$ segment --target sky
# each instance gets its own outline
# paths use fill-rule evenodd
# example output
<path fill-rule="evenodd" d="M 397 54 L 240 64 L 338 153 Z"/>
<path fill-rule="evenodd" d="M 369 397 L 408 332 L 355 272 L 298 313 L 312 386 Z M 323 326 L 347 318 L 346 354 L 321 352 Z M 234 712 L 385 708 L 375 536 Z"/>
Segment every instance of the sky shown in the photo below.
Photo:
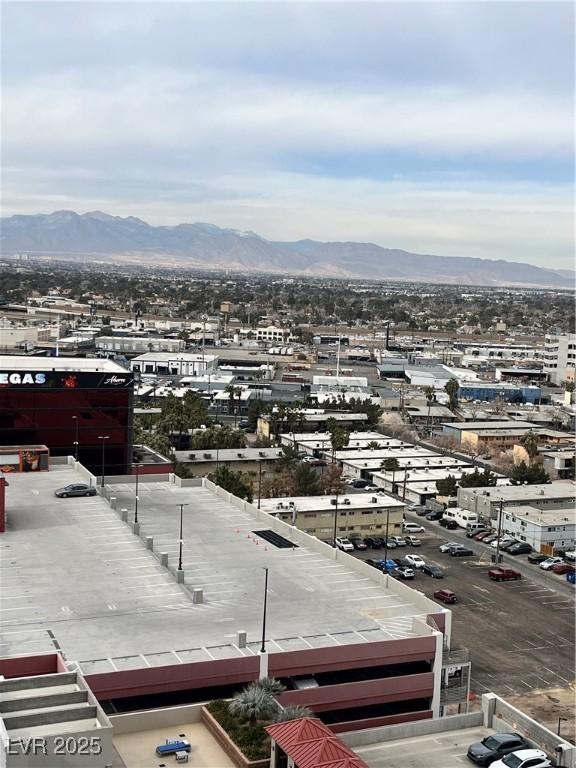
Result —
<path fill-rule="evenodd" d="M 137 2 L 17 2 L 2 4 L 2 214 L 100 210 L 161 225 L 200 221 L 257 233 L 272 240 L 312 239 L 362 241 L 422 253 L 523 261 L 552 268 L 573 268 L 574 5 L 570 2 L 536 1 L 374 2 Z"/>

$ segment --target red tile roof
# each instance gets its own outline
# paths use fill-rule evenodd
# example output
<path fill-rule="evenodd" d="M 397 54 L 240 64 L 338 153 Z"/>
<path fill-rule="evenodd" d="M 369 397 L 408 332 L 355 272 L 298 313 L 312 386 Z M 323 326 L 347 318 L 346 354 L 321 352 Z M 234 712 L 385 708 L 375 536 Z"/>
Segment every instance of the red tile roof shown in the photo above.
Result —
<path fill-rule="evenodd" d="M 266 731 L 285 753 L 293 759 L 297 768 L 368 768 L 367 764 L 360 758 L 327 727 L 319 720 L 315 718 L 301 718 L 296 720 L 279 723 L 266 727 Z"/>

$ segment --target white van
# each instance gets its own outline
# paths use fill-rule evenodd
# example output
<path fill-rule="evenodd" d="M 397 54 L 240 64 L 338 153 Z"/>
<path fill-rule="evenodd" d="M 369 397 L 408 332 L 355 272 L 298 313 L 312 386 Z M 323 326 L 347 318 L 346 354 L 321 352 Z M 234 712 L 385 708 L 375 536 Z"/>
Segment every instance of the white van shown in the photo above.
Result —
<path fill-rule="evenodd" d="M 467 511 L 457 507 L 453 508 L 449 508 L 444 512 L 443 519 L 452 519 L 457 523 L 459 527 L 466 528 L 470 525 L 479 523 L 478 515 L 476 513 Z"/>

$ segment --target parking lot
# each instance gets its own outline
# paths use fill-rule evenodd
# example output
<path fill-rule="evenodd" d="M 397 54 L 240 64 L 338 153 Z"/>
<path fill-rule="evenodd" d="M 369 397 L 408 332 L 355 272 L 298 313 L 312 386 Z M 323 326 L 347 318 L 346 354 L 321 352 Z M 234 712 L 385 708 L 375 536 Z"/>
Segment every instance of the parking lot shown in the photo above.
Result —
<path fill-rule="evenodd" d="M 549 714 L 549 723 L 556 727 L 559 717 L 569 717 L 569 722 L 563 724 L 563 733 L 574 738 L 574 699 L 573 690 L 575 679 L 574 658 L 575 652 L 574 609 L 575 601 L 562 577 L 543 572 L 536 566 L 522 567 L 523 572 L 530 573 L 519 581 L 493 582 L 487 576 L 492 565 L 488 548 L 473 547 L 479 554 L 473 557 L 454 558 L 439 552 L 439 545 L 447 541 L 469 541 L 459 532 L 447 531 L 436 524 L 425 521 L 426 533 L 418 535 L 423 545 L 417 548 L 407 547 L 389 551 L 389 557 L 396 558 L 413 552 L 419 554 L 425 561 L 441 566 L 446 576 L 441 580 L 433 579 L 417 571 L 414 581 L 404 582 L 430 597 L 437 588 L 452 589 L 457 595 L 458 603 L 450 606 L 453 612 L 453 646 L 469 648 L 472 665 L 471 690 L 477 695 L 492 691 L 508 699 L 517 695 L 542 712 L 542 701 L 534 693 L 542 691 L 542 697 L 548 697 L 550 707 L 543 707 Z M 384 557 L 382 549 L 355 553 L 363 559 Z M 561 694 L 561 688 L 572 694 L 568 697 Z"/>

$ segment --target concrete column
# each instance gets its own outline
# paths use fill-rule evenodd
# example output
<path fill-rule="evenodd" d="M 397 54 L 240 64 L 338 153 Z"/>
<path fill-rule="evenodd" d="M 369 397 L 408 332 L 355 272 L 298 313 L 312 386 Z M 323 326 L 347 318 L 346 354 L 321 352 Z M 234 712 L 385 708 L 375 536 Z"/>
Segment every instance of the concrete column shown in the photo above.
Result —
<path fill-rule="evenodd" d="M 247 644 L 247 632 L 244 630 L 239 630 L 237 633 L 237 643 L 236 643 L 239 648 L 245 648 Z"/>
<path fill-rule="evenodd" d="M 259 679 L 268 678 L 269 660 L 268 654 L 269 653 L 265 652 L 260 654 L 260 660 Z"/>
<path fill-rule="evenodd" d="M 167 567 L 168 565 L 168 553 L 166 552 L 162 552 L 164 553 L 160 553 L 160 561 L 161 565 Z"/>
<path fill-rule="evenodd" d="M 140 533 L 140 523 L 133 523 L 132 528 L 134 535 L 137 535 L 137 537 Z"/>
<path fill-rule="evenodd" d="M 116 509 L 117 503 L 117 498 L 112 496 L 111 496 L 109 500 L 109 504 L 111 509 Z"/>
<path fill-rule="evenodd" d="M 127 522 L 128 520 L 128 511 L 126 508 L 122 508 L 120 512 L 121 514 L 121 518 L 123 522 Z"/>
<path fill-rule="evenodd" d="M 495 712 L 496 704 L 496 695 L 492 693 L 487 693 L 482 695 L 481 704 L 484 720 L 483 726 L 487 728 L 492 728 L 492 723 Z"/>
<path fill-rule="evenodd" d="M 433 714 L 433 718 L 438 718 L 440 715 L 440 701 L 442 676 L 443 644 L 444 638 L 443 634 L 439 632 L 435 632 L 434 636 L 435 636 L 436 645 L 434 661 L 432 670 L 434 675 L 433 690 L 433 694 L 431 707 Z"/>
<path fill-rule="evenodd" d="M 182 570 L 176 570 L 176 579 L 177 583 L 181 584 L 184 583 L 185 579 L 185 572 Z"/>
<path fill-rule="evenodd" d="M 203 590 L 200 588 L 197 588 L 193 589 L 193 604 L 203 604 L 204 600 L 203 599 Z"/>
<path fill-rule="evenodd" d="M 148 537 L 145 538 L 146 546 L 147 549 L 149 550 L 153 550 L 153 537 L 148 536 Z"/>

